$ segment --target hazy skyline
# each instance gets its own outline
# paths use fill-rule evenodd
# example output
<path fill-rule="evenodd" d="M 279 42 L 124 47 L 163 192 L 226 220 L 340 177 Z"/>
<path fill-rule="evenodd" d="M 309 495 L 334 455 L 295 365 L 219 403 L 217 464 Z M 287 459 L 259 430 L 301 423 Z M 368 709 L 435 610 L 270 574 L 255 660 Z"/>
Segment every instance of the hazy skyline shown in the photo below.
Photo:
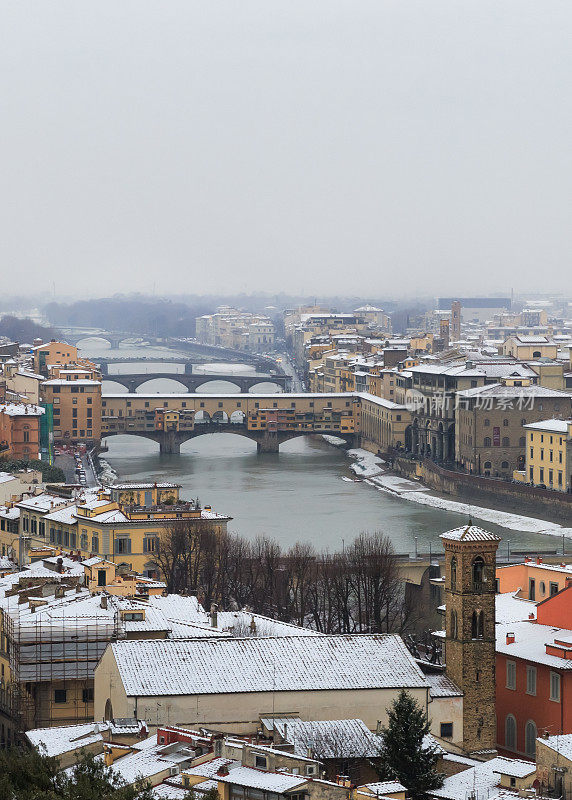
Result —
<path fill-rule="evenodd" d="M 4 1 L 0 36 L 2 200 L 1 264 L 5 291 L 16 294 L 28 290 L 93 296 L 133 290 L 161 293 L 279 291 L 299 293 L 393 296 L 571 289 L 572 6 L 570 2 L 361 0 L 196 2 L 192 0 Z"/>

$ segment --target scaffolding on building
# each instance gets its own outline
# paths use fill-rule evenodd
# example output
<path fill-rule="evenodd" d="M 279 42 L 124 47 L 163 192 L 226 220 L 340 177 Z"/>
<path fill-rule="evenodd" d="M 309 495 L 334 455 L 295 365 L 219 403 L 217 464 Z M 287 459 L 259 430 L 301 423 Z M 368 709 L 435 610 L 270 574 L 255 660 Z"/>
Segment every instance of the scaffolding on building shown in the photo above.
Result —
<path fill-rule="evenodd" d="M 23 604 L 18 596 L 6 599 L 12 601 L 4 604 L 4 626 L 10 638 L 13 662 L 11 686 L 13 715 L 20 730 L 58 725 L 78 724 L 93 720 L 93 690 L 95 669 L 109 642 L 124 637 L 123 626 L 118 612 L 111 607 L 108 612 L 99 597 L 90 597 L 85 591 L 79 592 L 74 591 L 72 596 L 59 597 L 61 604 L 53 604 L 54 597 L 29 597 Z M 94 608 L 90 615 L 83 609 L 78 613 L 77 605 L 91 600 Z"/>

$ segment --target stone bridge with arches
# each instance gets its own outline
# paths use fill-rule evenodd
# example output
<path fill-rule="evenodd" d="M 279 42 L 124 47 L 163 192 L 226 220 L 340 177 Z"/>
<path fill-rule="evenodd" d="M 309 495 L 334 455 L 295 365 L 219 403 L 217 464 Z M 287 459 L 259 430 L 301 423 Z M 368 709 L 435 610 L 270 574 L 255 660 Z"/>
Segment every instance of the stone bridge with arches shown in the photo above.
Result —
<path fill-rule="evenodd" d="M 356 432 L 357 400 L 353 394 L 228 394 L 220 395 L 198 394 L 154 394 L 125 393 L 102 395 L 102 439 L 117 435 L 136 435 L 158 442 L 162 453 L 179 453 L 181 445 L 188 440 L 207 434 L 226 433 L 244 436 L 256 442 L 258 452 L 277 452 L 282 443 L 299 436 L 327 434 L 338 437 L 355 447 L 359 438 Z M 173 424 L 168 412 L 176 412 L 177 422 Z M 277 424 L 268 425 L 266 420 L 271 417 L 279 420 Z"/>
<path fill-rule="evenodd" d="M 186 387 L 188 393 L 194 393 L 199 387 L 214 381 L 223 381 L 233 384 L 242 393 L 248 392 L 254 387 L 263 383 L 269 383 L 274 384 L 286 391 L 291 387 L 291 377 L 287 375 L 240 375 L 224 373 L 192 373 L 156 372 L 154 373 L 119 374 L 102 374 L 102 378 L 125 386 L 130 393 L 135 393 L 138 388 L 149 381 L 159 379 L 167 379 L 175 381 Z"/>

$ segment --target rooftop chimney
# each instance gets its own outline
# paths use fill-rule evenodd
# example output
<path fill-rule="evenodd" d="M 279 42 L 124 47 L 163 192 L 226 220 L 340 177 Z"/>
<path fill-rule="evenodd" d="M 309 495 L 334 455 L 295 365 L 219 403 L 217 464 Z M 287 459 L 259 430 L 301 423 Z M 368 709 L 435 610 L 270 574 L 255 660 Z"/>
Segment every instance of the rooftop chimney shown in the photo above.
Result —
<path fill-rule="evenodd" d="M 211 627 L 216 628 L 218 627 L 218 608 L 217 604 L 213 603 L 211 604 L 210 619 Z"/>
<path fill-rule="evenodd" d="M 57 560 L 56 564 L 56 568 L 58 573 L 62 573 L 63 571 L 63 560 L 60 556 Z"/>
<path fill-rule="evenodd" d="M 104 594 L 101 595 L 101 600 L 100 605 L 102 609 L 107 609 L 108 605 L 108 600 L 106 595 Z"/>
<path fill-rule="evenodd" d="M 536 561 L 537 564 L 542 564 L 543 560 L 541 556 L 537 556 Z"/>
<path fill-rule="evenodd" d="M 512 632 L 510 632 L 506 634 L 506 643 L 507 645 L 511 644 L 515 642 L 515 634 Z"/>

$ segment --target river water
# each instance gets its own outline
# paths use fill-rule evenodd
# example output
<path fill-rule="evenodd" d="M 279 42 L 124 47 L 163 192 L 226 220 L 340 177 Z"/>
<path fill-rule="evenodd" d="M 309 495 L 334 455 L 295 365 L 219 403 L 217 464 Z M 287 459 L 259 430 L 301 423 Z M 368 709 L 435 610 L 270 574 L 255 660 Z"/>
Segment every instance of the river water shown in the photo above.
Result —
<path fill-rule="evenodd" d="M 226 434 L 208 434 L 191 440 L 182 446 L 180 455 L 160 455 L 156 442 L 133 436 L 117 436 L 108 438 L 105 457 L 121 480 L 169 480 L 181 483 L 184 497 L 199 497 L 202 503 L 212 505 L 214 510 L 233 517 L 228 529 L 249 537 L 266 534 L 288 547 L 297 541 L 312 542 L 317 549 L 336 550 L 363 531 L 381 531 L 390 537 L 397 552 L 410 553 L 442 550 L 438 534 L 467 522 L 469 509 L 463 513 L 420 505 L 362 482 L 354 482 L 347 455 L 318 437 L 301 437 L 282 444 L 279 454 L 257 454 L 255 443 L 243 436 Z M 508 549 L 534 552 L 562 548 L 562 537 L 510 529 L 488 522 L 479 524 L 503 537 L 499 550 L 505 554 Z M 137 358 L 172 357 L 176 353 L 159 348 L 126 346 L 111 353 L 102 342 L 93 340 L 82 347 L 81 355 L 96 358 L 102 356 L 125 357 L 130 372 L 150 372 L 157 368 L 147 363 L 137 363 Z M 181 391 L 180 386 L 168 380 L 145 384 L 140 390 L 147 393 Z M 229 383 L 217 385 L 210 383 L 204 392 L 233 392 L 237 389 Z M 196 366 L 195 371 L 227 372 L 222 364 Z M 104 381 L 104 394 L 125 391 L 120 385 Z M 247 365 L 228 365 L 241 374 L 253 374 Z M 162 364 L 161 372 L 176 370 L 174 365 Z M 119 369 L 110 364 L 110 373 Z"/>

